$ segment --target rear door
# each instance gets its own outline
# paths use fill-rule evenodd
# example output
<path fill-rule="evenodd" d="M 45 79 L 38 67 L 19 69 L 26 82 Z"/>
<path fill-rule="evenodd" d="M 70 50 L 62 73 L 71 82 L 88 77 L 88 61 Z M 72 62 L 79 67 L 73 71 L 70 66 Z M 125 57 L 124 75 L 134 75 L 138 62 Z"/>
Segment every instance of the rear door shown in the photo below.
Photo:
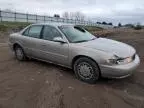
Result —
<path fill-rule="evenodd" d="M 24 50 L 27 55 L 30 56 L 38 58 L 40 56 L 39 49 L 40 48 L 39 43 L 41 36 L 43 26 L 41 25 L 33 25 L 27 29 L 23 32 L 21 41 L 24 47 Z"/>

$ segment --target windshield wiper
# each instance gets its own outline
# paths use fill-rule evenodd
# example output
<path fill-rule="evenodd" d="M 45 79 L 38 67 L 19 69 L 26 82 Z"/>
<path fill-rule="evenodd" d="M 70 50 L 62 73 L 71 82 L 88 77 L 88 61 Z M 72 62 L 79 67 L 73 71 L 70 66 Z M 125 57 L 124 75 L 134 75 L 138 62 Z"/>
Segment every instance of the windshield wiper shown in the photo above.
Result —
<path fill-rule="evenodd" d="M 75 43 L 85 42 L 97 39 L 96 37 L 94 38 L 93 38 L 90 40 L 83 40 L 72 42 Z"/>
<path fill-rule="evenodd" d="M 86 42 L 90 40 L 82 40 L 73 42 L 73 43 L 77 43 Z"/>

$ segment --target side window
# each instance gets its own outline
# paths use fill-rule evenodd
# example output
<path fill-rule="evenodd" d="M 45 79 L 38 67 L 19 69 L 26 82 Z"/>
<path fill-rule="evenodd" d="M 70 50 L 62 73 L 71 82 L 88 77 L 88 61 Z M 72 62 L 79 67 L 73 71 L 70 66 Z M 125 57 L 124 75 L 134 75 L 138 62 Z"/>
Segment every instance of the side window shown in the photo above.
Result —
<path fill-rule="evenodd" d="M 61 33 L 54 27 L 50 26 L 45 26 L 43 32 L 43 39 L 52 41 L 55 37 L 62 37 Z"/>
<path fill-rule="evenodd" d="M 41 31 L 43 26 L 41 25 L 34 25 L 26 29 L 23 33 L 24 36 L 27 36 L 35 38 L 40 38 Z"/>
<path fill-rule="evenodd" d="M 31 37 L 36 38 L 40 38 L 41 30 L 42 30 L 42 26 L 38 25 L 35 25 L 30 27 L 28 35 Z"/>
<path fill-rule="evenodd" d="M 24 36 L 28 36 L 29 30 L 29 28 L 27 28 L 23 33 Z"/>

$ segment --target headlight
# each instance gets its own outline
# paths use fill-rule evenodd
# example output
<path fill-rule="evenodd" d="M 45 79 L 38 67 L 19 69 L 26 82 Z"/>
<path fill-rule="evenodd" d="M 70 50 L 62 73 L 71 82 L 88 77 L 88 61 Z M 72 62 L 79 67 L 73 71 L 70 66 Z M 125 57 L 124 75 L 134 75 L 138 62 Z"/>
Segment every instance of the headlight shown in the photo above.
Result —
<path fill-rule="evenodd" d="M 107 60 L 107 63 L 112 64 L 118 64 L 118 61 L 119 57 L 115 55 L 113 57 Z"/>
<path fill-rule="evenodd" d="M 132 57 L 126 57 L 128 58 L 124 58 L 120 60 L 118 60 L 119 64 L 124 64 L 129 63 L 133 61 Z"/>
<path fill-rule="evenodd" d="M 133 61 L 133 57 L 121 58 L 115 55 L 112 57 L 112 58 L 107 60 L 108 63 L 111 64 L 125 64 L 129 63 Z"/>

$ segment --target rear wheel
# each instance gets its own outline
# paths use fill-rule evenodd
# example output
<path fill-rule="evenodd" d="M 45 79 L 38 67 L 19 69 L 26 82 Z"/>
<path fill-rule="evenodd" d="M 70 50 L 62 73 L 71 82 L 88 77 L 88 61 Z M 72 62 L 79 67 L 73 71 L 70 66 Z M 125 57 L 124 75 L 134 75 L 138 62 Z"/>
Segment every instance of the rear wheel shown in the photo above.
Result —
<path fill-rule="evenodd" d="M 95 82 L 99 79 L 100 75 L 100 71 L 98 65 L 92 60 L 86 57 L 82 57 L 78 59 L 77 59 L 74 64 L 74 68 L 73 66 L 75 74 L 77 78 L 85 82 L 93 84 L 93 83 L 97 83 Z"/>
<path fill-rule="evenodd" d="M 17 45 L 14 49 L 16 58 L 20 61 L 22 61 L 26 59 L 26 57 L 23 50 L 20 46 Z"/>

